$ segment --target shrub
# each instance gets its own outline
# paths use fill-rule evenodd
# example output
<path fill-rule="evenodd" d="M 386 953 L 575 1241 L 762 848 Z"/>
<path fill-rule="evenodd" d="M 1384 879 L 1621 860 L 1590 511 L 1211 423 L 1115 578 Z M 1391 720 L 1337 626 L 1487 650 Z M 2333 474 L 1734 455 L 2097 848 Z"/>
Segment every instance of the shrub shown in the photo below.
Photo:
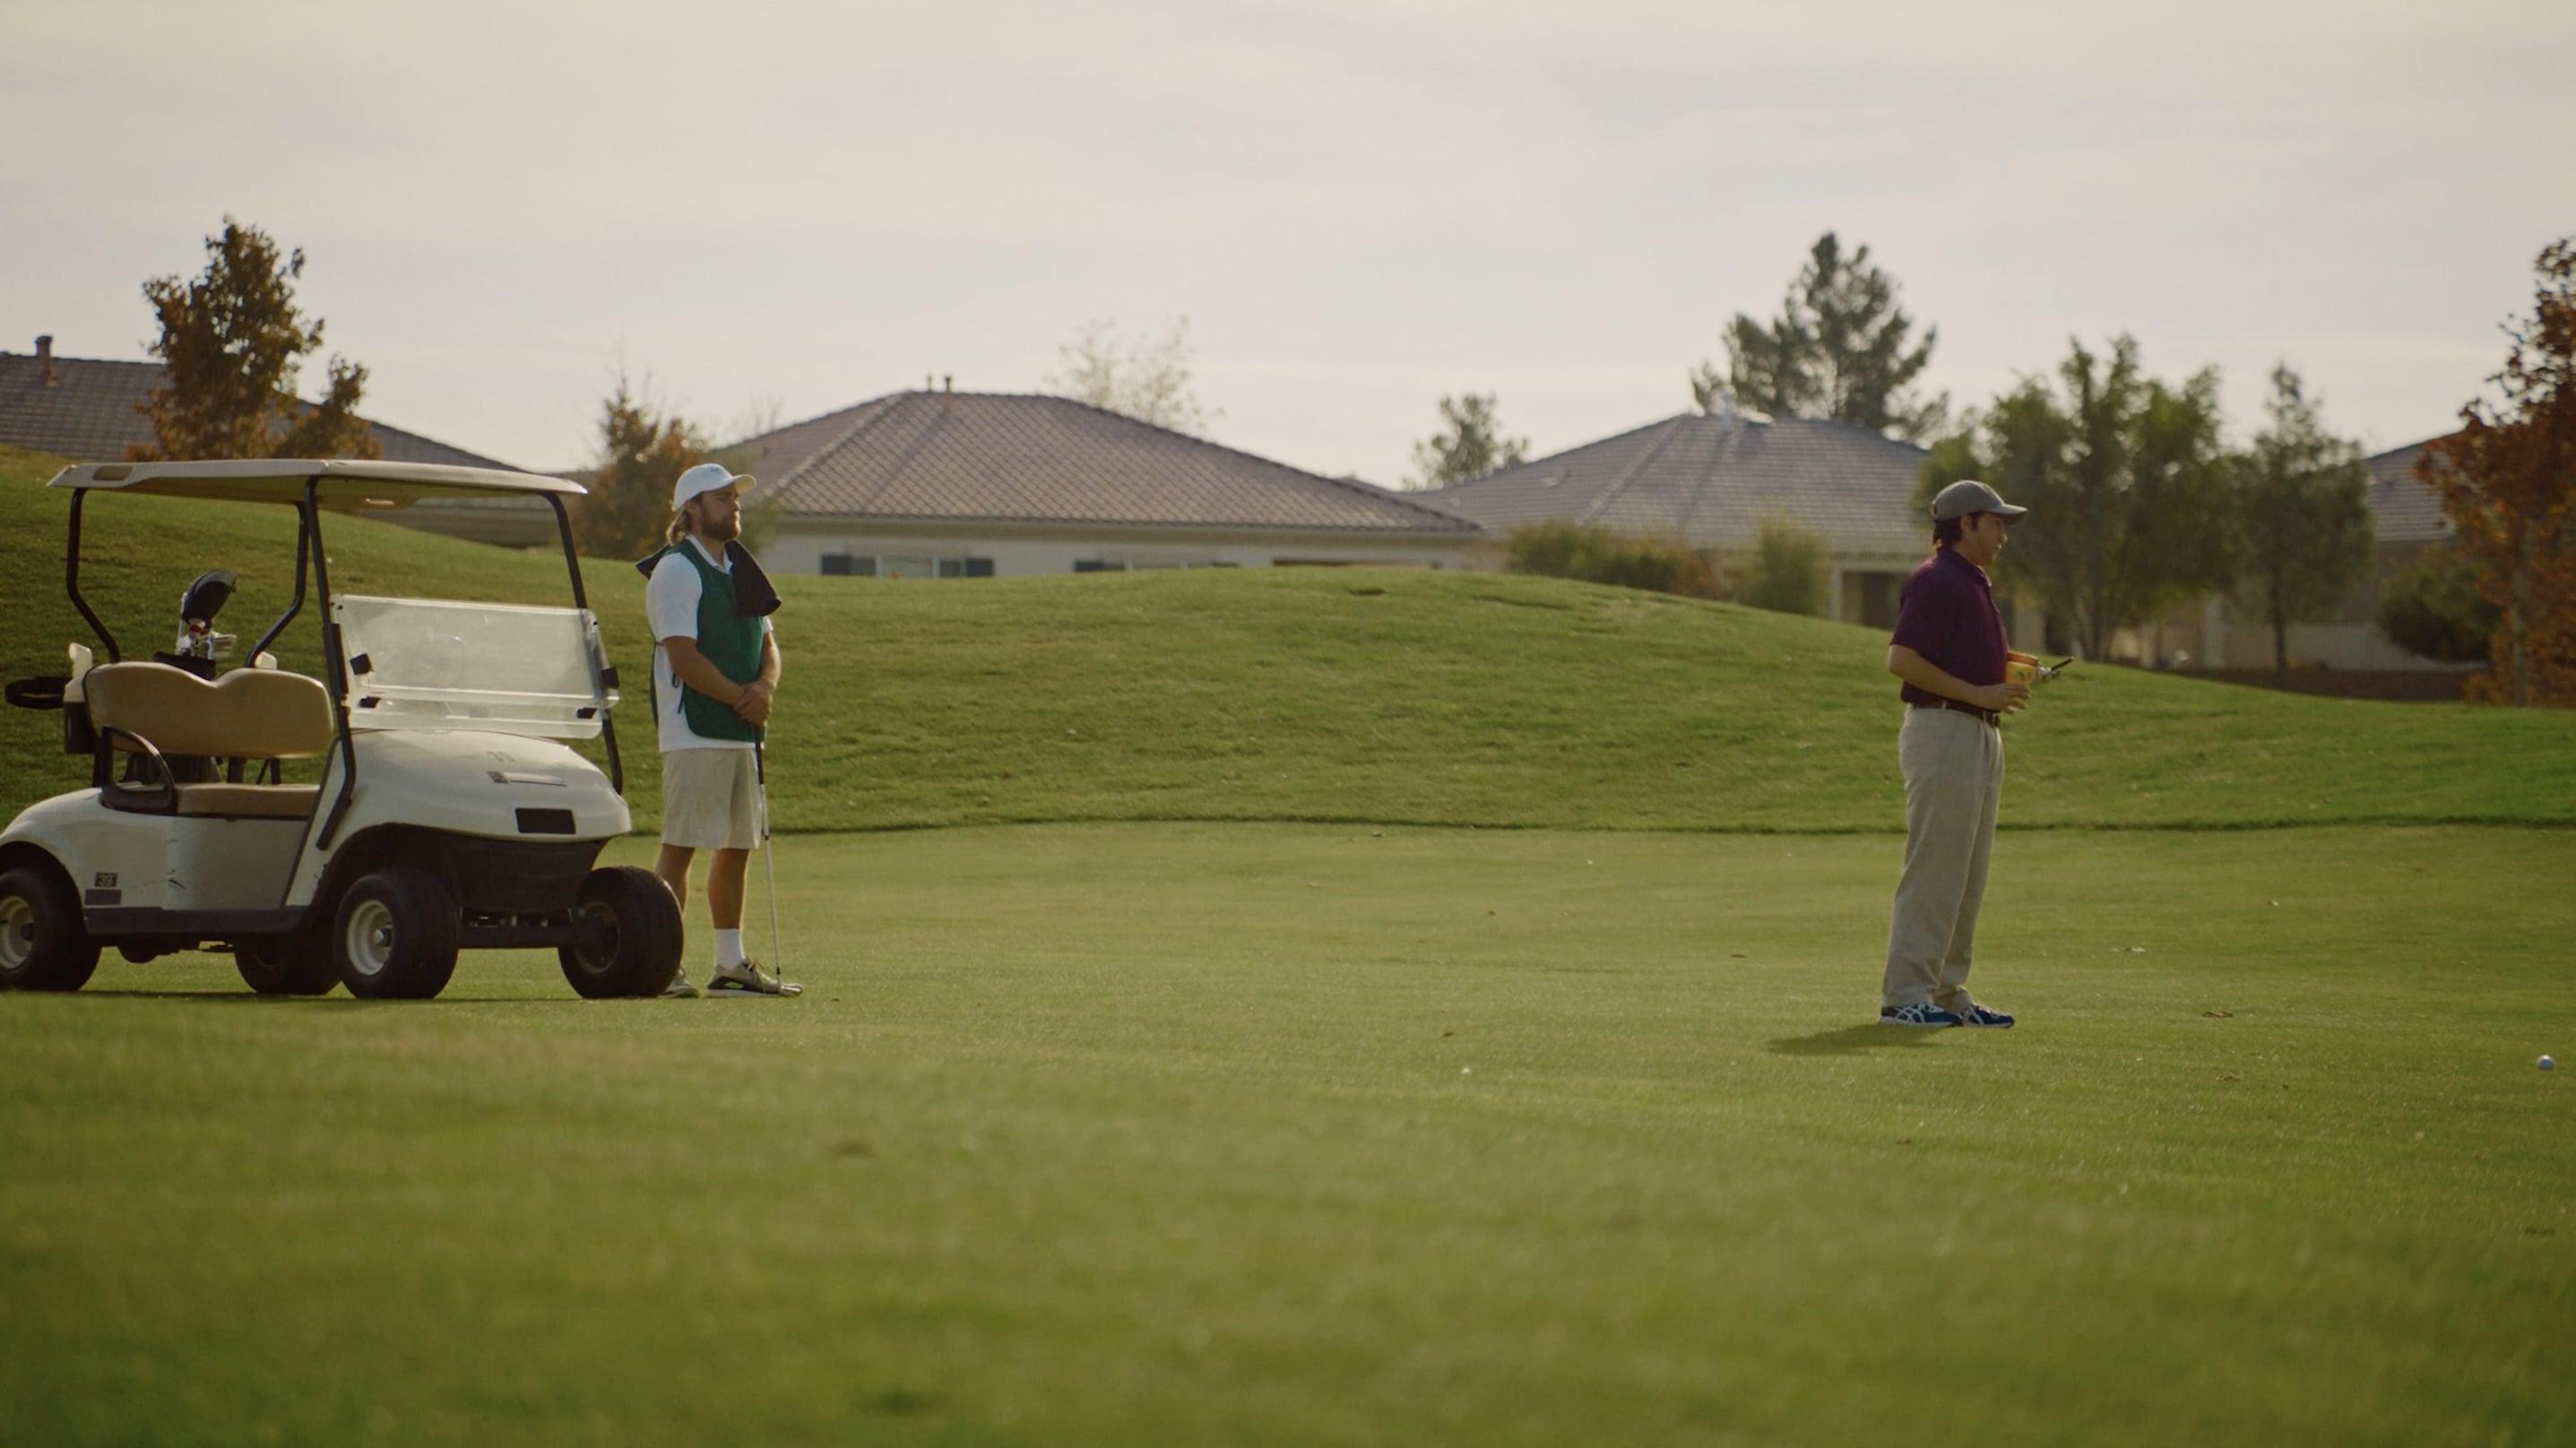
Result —
<path fill-rule="evenodd" d="M 1769 517 L 1762 520 L 1759 536 L 1737 571 L 1735 601 L 1766 610 L 1822 617 L 1827 611 L 1828 575 L 1824 540 L 1816 533 L 1785 518 Z"/>
<path fill-rule="evenodd" d="M 1682 545 L 1635 540 L 1601 527 L 1544 521 L 1515 528 L 1507 540 L 1507 567 L 1510 571 L 1583 580 L 1701 598 L 1722 597 L 1716 575 L 1705 556 Z"/>
<path fill-rule="evenodd" d="M 2475 565 L 2455 547 L 2440 546 L 2428 548 L 2387 584 L 2378 613 L 2378 628 L 2390 641 L 2422 657 L 2447 662 L 2482 662 L 2490 657 L 2490 641 L 2499 627 L 2499 610 L 2478 591 Z"/>

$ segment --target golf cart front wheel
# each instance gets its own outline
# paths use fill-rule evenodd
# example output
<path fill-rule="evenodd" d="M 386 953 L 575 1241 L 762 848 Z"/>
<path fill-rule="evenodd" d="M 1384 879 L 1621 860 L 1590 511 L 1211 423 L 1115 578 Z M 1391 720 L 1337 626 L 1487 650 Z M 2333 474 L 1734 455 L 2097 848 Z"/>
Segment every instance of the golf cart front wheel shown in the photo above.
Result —
<path fill-rule="evenodd" d="M 453 898 L 438 876 L 416 867 L 396 867 L 373 872 L 358 879 L 342 897 L 335 916 L 331 954 L 340 979 L 352 995 L 364 999 L 426 999 L 436 997 L 452 977 L 459 946 L 460 920 Z"/>
<path fill-rule="evenodd" d="M 78 990 L 94 972 L 100 951 L 98 944 L 87 935 L 77 899 L 69 883 L 48 869 L 26 865 L 0 874 L 0 988 L 65 992 Z"/>
<path fill-rule="evenodd" d="M 565 976 L 577 993 L 587 998 L 657 996 L 679 971 L 684 943 L 683 917 L 670 890 L 654 872 L 636 866 L 595 869 L 581 883 L 574 918 L 584 937 L 579 943 L 559 947 L 558 954 Z"/>
<path fill-rule="evenodd" d="M 290 935 L 245 938 L 234 943 L 235 967 L 245 983 L 258 994 L 282 996 L 316 996 L 326 994 L 340 982 L 335 961 L 325 942 L 309 931 Z"/>

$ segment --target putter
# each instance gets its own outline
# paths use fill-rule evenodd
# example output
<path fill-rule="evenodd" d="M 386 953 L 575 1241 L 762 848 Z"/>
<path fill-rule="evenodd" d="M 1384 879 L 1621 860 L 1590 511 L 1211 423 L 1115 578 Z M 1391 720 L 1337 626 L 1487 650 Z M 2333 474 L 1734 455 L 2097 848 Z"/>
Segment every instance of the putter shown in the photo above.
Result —
<path fill-rule="evenodd" d="M 755 769 L 759 800 L 759 818 L 769 910 L 772 927 L 774 968 L 779 982 L 779 995 L 801 995 L 802 986 L 786 979 L 777 901 L 774 855 L 765 777 L 765 755 L 762 746 L 755 742 Z"/>

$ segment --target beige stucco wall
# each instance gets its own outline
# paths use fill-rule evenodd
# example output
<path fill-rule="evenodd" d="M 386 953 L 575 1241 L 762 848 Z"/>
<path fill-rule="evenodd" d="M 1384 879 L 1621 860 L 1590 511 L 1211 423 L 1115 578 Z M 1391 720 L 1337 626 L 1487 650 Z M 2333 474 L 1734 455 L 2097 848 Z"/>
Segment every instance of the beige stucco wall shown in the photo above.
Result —
<path fill-rule="evenodd" d="M 2424 659 L 2395 645 L 2378 632 L 2376 619 L 2385 584 L 2412 563 L 2425 544 L 2382 545 L 2372 575 L 2349 591 L 2328 619 L 2293 625 L 2286 635 L 2291 667 L 2368 671 L 2456 671 L 2464 666 Z M 2134 662 L 2209 669 L 2270 668 L 2275 665 L 2273 636 L 2267 621 L 2231 608 L 2225 600 L 2213 596 L 2179 610 L 2158 629 L 2124 630 L 2114 638 L 2113 656 Z"/>
<path fill-rule="evenodd" d="M 1830 553 L 1827 562 L 1829 580 L 1827 617 L 1835 621 L 1880 628 L 1893 625 L 1895 605 L 1905 579 L 1926 555 L 1920 551 L 1904 551 L 1884 546 Z M 1873 586 L 1872 578 L 1887 580 Z"/>

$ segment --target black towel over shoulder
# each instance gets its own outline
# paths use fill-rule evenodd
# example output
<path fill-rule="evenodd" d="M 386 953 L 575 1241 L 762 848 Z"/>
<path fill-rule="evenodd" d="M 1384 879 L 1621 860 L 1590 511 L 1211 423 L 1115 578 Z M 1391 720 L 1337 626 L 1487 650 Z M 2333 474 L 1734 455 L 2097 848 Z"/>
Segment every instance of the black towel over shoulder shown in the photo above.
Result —
<path fill-rule="evenodd" d="M 742 617 L 766 617 L 778 611 L 783 601 L 769 578 L 750 550 L 737 540 L 726 543 L 725 555 L 729 573 L 734 583 L 736 614 Z M 639 573 L 649 579 L 655 566 L 670 549 L 664 548 L 638 561 L 634 565 Z"/>

